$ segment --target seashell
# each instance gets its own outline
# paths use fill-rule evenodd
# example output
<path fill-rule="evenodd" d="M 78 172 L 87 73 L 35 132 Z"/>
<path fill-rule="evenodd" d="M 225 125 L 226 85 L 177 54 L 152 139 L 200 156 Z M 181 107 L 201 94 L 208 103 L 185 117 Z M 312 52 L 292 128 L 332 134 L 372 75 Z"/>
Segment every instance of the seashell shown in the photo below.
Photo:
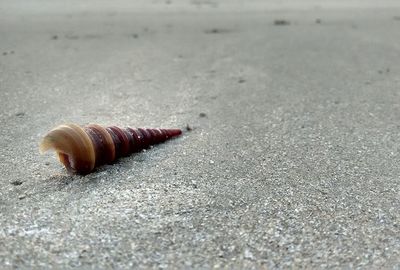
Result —
<path fill-rule="evenodd" d="M 79 174 L 87 174 L 94 170 L 94 168 L 105 164 L 110 164 L 120 157 L 127 156 L 132 153 L 148 148 L 152 145 L 164 142 L 168 139 L 181 135 L 182 131 L 179 129 L 172 129 L 126 128 L 120 128 L 115 126 L 105 127 L 96 124 L 92 124 L 82 127 L 75 124 L 63 124 L 53 129 L 45 136 L 40 144 L 40 152 L 43 153 L 50 149 L 54 149 L 57 153 L 60 161 L 65 166 L 68 171 Z"/>

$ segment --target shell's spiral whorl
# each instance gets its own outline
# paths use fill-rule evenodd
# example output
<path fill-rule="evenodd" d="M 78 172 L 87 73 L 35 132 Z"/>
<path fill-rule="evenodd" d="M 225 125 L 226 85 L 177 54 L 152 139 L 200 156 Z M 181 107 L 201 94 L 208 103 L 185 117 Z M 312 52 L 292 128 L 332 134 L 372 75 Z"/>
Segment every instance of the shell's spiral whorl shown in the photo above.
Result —
<path fill-rule="evenodd" d="M 42 153 L 50 149 L 54 149 L 58 154 L 60 162 L 64 164 L 68 171 L 80 174 L 85 174 L 89 173 L 96 167 L 105 164 L 110 164 L 119 157 L 126 156 L 132 153 L 140 151 L 147 148 L 151 145 L 161 143 L 170 138 L 178 136 L 183 132 L 179 129 L 173 129 L 123 128 L 115 127 L 117 126 L 104 127 L 94 124 L 82 127 L 75 124 L 65 124 L 57 127 L 50 131 L 43 139 L 40 145 L 40 150 Z"/>

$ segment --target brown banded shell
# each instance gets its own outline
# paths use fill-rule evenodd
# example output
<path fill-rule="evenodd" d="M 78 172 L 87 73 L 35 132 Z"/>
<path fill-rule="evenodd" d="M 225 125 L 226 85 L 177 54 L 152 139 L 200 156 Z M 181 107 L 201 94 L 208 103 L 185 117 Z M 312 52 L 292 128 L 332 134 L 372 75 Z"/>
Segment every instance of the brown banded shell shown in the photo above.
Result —
<path fill-rule="evenodd" d="M 43 139 L 40 145 L 40 152 L 42 153 L 50 149 L 54 149 L 57 153 L 60 161 L 70 172 L 81 174 L 89 174 L 95 167 L 114 162 L 117 158 L 128 155 L 135 152 L 138 152 L 155 144 L 161 143 L 173 137 L 179 136 L 182 132 L 180 129 L 170 129 L 126 128 L 120 128 L 115 126 L 105 127 L 94 124 L 82 127 L 75 124 L 63 124 L 51 130 Z"/>

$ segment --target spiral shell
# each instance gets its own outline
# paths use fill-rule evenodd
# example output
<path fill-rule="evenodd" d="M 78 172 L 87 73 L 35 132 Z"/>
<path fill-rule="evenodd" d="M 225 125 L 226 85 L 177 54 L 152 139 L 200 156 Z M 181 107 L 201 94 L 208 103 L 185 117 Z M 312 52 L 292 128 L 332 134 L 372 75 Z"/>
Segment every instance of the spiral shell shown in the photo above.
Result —
<path fill-rule="evenodd" d="M 57 152 L 60 162 L 65 166 L 68 171 L 79 174 L 87 174 L 94 170 L 94 168 L 105 164 L 110 164 L 120 157 L 127 156 L 132 153 L 140 151 L 147 148 L 151 145 L 163 142 L 173 137 L 179 136 L 182 132 L 180 129 L 171 129 L 125 128 L 120 128 L 115 126 L 105 127 L 96 124 L 92 124 L 82 127 L 75 124 L 63 124 L 53 129 L 45 136 L 40 144 L 40 152 L 43 153 L 49 149 L 53 149 Z"/>

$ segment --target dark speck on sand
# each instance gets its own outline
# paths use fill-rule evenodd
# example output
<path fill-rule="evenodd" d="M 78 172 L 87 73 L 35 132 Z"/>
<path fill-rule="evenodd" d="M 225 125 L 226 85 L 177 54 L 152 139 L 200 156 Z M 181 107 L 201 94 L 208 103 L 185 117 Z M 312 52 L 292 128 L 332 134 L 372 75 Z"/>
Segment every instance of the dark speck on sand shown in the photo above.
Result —
<path fill-rule="evenodd" d="M 227 29 L 214 28 L 212 29 L 208 29 L 204 31 L 207 34 L 221 34 L 231 32 Z"/>
<path fill-rule="evenodd" d="M 285 25 L 290 25 L 290 21 L 282 19 L 277 19 L 274 21 L 274 25 L 282 26 Z"/>
<path fill-rule="evenodd" d="M 23 184 L 23 182 L 19 180 L 15 180 L 9 183 L 13 184 L 11 185 L 18 186 Z"/>

